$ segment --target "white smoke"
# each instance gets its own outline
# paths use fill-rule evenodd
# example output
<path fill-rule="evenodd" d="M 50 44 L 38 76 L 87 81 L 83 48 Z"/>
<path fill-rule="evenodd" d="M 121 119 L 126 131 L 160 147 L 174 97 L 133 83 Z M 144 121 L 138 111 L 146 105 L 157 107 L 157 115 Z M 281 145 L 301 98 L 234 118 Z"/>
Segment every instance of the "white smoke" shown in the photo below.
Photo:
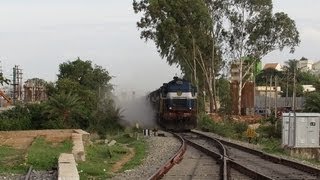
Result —
<path fill-rule="evenodd" d="M 122 94 L 117 96 L 118 100 L 116 102 L 119 107 L 121 107 L 122 111 L 121 115 L 123 116 L 121 123 L 121 124 L 126 126 L 135 127 L 137 123 L 139 126 L 139 128 L 148 129 L 158 128 L 158 127 L 156 123 L 155 113 L 151 106 L 150 102 L 149 101 L 146 96 L 143 96 L 135 97 L 135 94 L 133 92 L 131 95 L 127 95 L 127 93 L 120 93 Z"/>

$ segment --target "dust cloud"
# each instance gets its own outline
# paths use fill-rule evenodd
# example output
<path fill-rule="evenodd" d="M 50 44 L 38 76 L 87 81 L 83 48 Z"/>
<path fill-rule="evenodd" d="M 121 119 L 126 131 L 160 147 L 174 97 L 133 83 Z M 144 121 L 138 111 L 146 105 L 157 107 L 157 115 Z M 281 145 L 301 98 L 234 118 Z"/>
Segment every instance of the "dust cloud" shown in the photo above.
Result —
<path fill-rule="evenodd" d="M 155 112 L 152 108 L 148 99 L 147 100 L 147 95 L 140 95 L 138 98 L 133 92 L 129 93 L 123 92 L 119 95 L 117 95 L 117 100 L 116 102 L 118 107 L 120 107 L 122 111 L 121 115 L 123 116 L 121 121 L 120 123 L 125 126 L 134 127 L 135 127 L 137 123 L 139 124 L 139 128 L 148 129 L 158 128 L 158 126 L 156 122 L 155 113 Z"/>

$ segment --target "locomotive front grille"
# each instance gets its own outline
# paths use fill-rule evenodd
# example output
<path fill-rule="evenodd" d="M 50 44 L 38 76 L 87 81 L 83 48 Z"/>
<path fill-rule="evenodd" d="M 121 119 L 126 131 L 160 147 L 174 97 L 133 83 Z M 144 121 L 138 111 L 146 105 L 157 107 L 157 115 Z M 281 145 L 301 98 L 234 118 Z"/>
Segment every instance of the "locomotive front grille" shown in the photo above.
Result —
<path fill-rule="evenodd" d="M 187 99 L 173 99 L 172 102 L 172 107 L 175 108 L 187 108 L 188 106 L 188 104 Z"/>

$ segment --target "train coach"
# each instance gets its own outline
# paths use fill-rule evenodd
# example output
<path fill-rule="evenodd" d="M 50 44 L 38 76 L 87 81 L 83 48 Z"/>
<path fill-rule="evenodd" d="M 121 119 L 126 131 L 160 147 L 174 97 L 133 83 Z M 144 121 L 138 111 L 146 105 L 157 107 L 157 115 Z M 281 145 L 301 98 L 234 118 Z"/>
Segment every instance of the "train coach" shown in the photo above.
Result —
<path fill-rule="evenodd" d="M 187 80 L 176 77 L 175 76 L 171 82 L 165 83 L 158 89 L 150 93 L 148 97 L 154 110 L 156 111 L 156 115 L 157 123 L 162 127 L 166 129 L 179 131 L 183 130 L 187 130 L 194 129 L 197 125 L 197 91 L 195 87 Z"/>

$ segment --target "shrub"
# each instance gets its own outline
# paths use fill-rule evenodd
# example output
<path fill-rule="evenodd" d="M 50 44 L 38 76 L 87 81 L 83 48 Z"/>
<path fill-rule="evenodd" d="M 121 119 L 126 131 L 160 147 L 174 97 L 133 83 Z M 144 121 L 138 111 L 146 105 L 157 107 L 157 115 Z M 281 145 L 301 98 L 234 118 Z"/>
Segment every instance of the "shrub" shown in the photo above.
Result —
<path fill-rule="evenodd" d="M 257 130 L 257 133 L 258 131 L 260 137 L 263 138 L 281 138 L 281 135 L 282 131 L 281 133 L 282 128 L 281 125 L 282 125 L 281 121 L 276 121 L 276 124 L 270 124 L 266 123 L 266 124 L 260 126 Z"/>
<path fill-rule="evenodd" d="M 246 123 L 242 122 L 232 122 L 228 121 L 222 122 L 217 122 L 213 121 L 208 115 L 205 115 L 203 114 L 199 116 L 199 128 L 202 130 L 209 131 L 218 134 L 222 136 L 233 138 L 241 139 L 248 126 Z"/>
<path fill-rule="evenodd" d="M 32 127 L 31 122 L 31 118 L 27 108 L 26 108 L 22 106 L 18 106 L 12 109 L 1 113 L 0 116 L 0 130 L 27 130 L 31 128 Z"/>

